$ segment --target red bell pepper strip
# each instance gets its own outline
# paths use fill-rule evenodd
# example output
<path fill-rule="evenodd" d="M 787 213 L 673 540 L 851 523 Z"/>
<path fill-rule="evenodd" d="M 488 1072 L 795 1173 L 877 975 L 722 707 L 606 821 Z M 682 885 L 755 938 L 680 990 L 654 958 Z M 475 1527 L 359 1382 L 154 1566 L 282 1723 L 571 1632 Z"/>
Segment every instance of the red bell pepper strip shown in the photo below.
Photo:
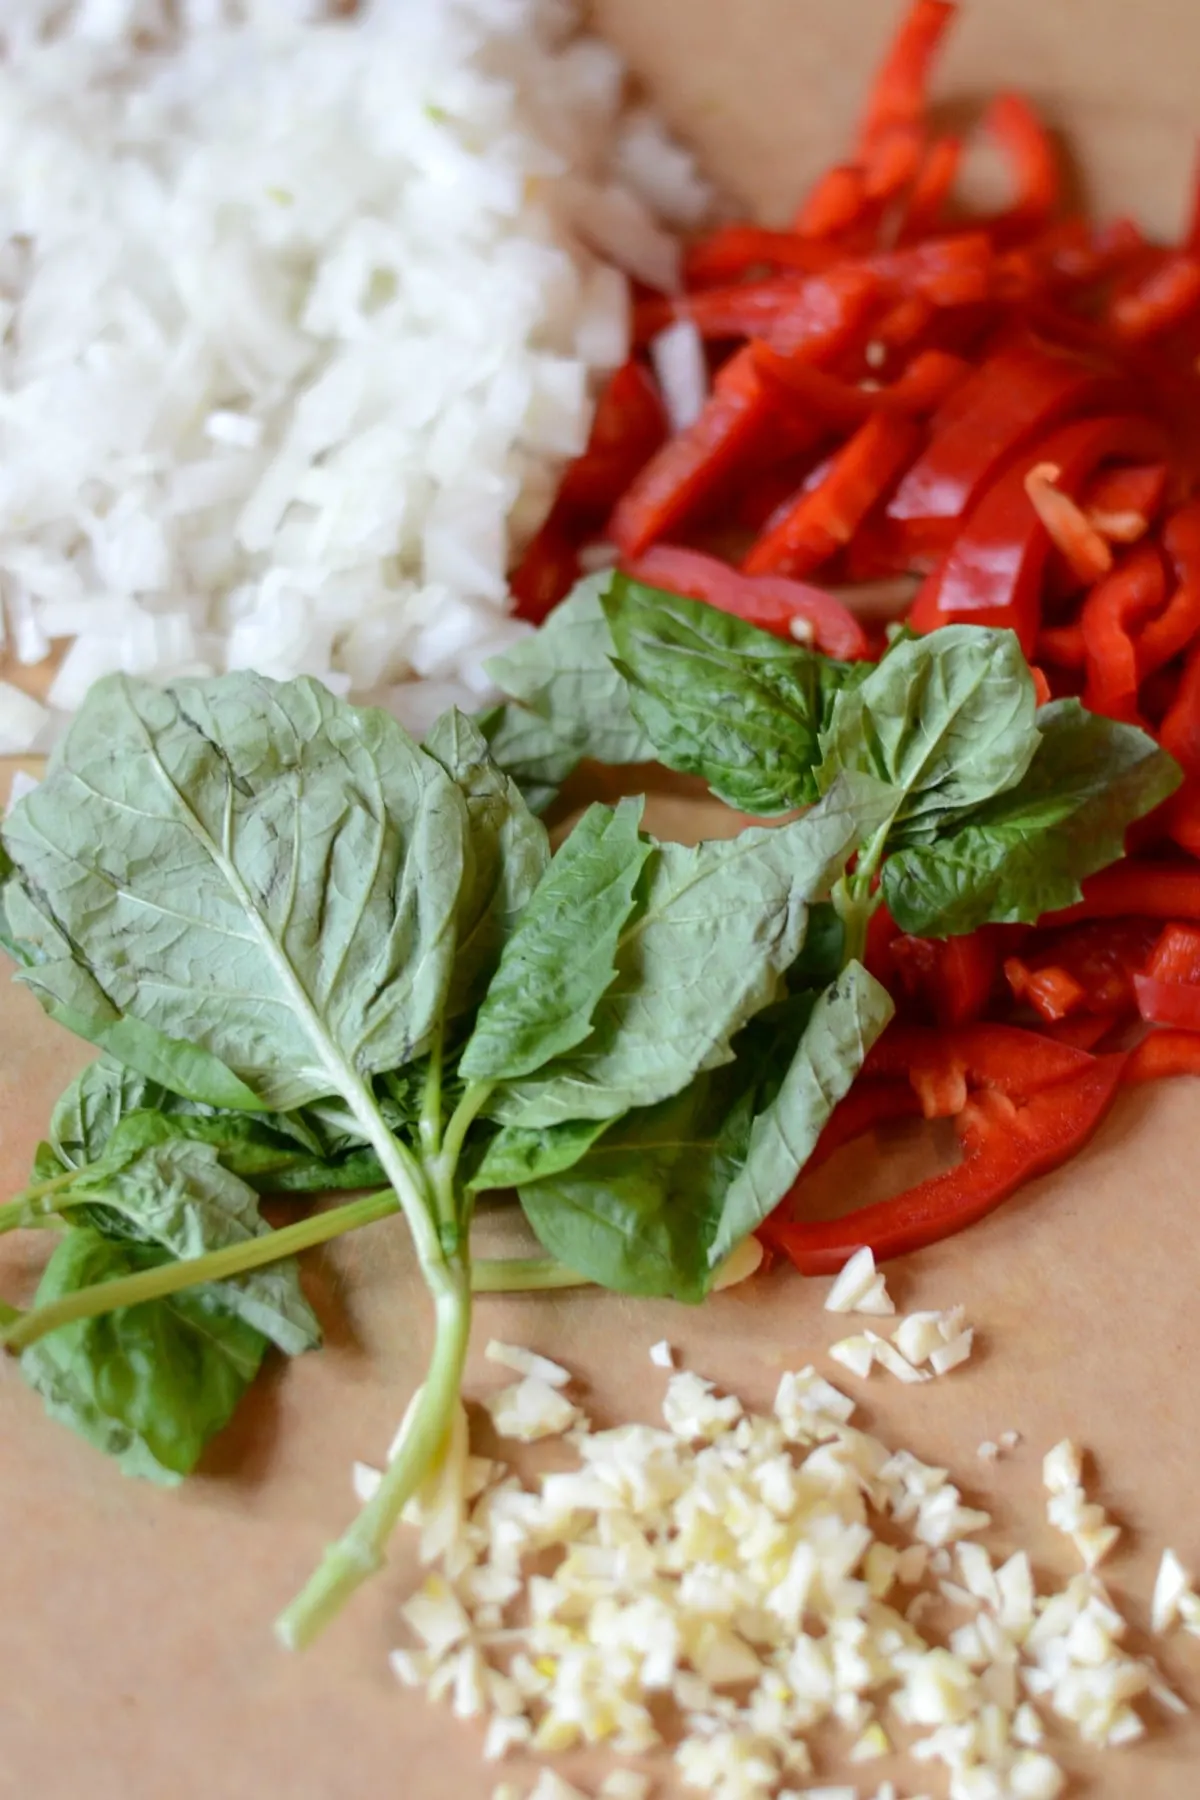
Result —
<path fill-rule="evenodd" d="M 909 244 L 935 232 L 941 226 L 943 213 L 961 166 L 963 151 L 963 139 L 948 135 L 937 138 L 929 147 L 913 182 L 898 235 L 899 245 Z"/>
<path fill-rule="evenodd" d="M 1054 463 L 1038 463 L 1028 471 L 1025 478 L 1026 493 L 1054 545 L 1080 583 L 1086 585 L 1101 581 L 1112 568 L 1113 558 L 1109 543 L 1090 523 L 1080 507 L 1057 486 L 1059 470 Z"/>
<path fill-rule="evenodd" d="M 748 574 L 779 573 L 802 575 L 816 568 L 852 537 L 859 524 L 910 461 L 920 441 L 919 428 L 900 416 L 880 412 L 866 421 L 838 454 L 824 483 L 801 496 L 753 545 L 743 565 Z"/>
<path fill-rule="evenodd" d="M 1030 663 L 1029 668 L 1030 675 L 1034 685 L 1036 706 L 1040 708 L 1050 703 L 1054 696 L 1049 680 L 1044 671 L 1035 663 Z"/>
<path fill-rule="evenodd" d="M 795 232 L 774 230 L 747 223 L 725 225 L 684 249 L 684 286 L 690 290 L 740 281 L 757 268 L 789 268 L 813 274 L 821 272 L 837 259 L 837 252 L 827 246 L 814 243 Z"/>
<path fill-rule="evenodd" d="M 688 549 L 659 544 L 625 567 L 628 574 L 645 584 L 700 600 L 781 637 L 812 643 L 824 653 L 842 660 L 861 660 L 869 654 L 869 642 L 859 622 L 843 603 L 824 590 L 782 577 L 750 577 L 713 557 Z"/>
<path fill-rule="evenodd" d="M 897 933 L 890 939 L 889 956 L 893 984 L 943 1026 L 965 1025 L 982 1016 L 999 973 L 999 955 L 995 933 L 985 928 L 969 935 L 936 941 Z"/>
<path fill-rule="evenodd" d="M 1094 1050 L 1119 1022 L 1114 1015 L 1098 1014 L 1083 1014 L 1052 1023 L 1042 1023 L 1041 1031 L 1055 1042 L 1088 1051 Z"/>
<path fill-rule="evenodd" d="M 1175 697 L 1161 723 L 1158 734 L 1161 746 L 1175 758 L 1191 781 L 1200 780 L 1200 643 L 1189 653 Z"/>
<path fill-rule="evenodd" d="M 972 623 L 1014 629 L 1027 655 L 1032 655 L 1041 623 L 1042 579 L 1051 544 L 1025 490 L 1025 470 L 1017 464 L 1000 477 L 978 502 L 942 565 L 924 582 L 908 621 L 917 630 L 924 633 L 946 623 Z M 1060 470 L 1057 486 L 1070 495 L 1106 460 L 1156 460 L 1166 452 L 1164 428 L 1149 419 L 1132 415 L 1082 420 L 1061 429 L 1039 446 L 1036 460 L 1054 463 Z"/>
<path fill-rule="evenodd" d="M 1020 957 L 1010 957 L 1004 969 L 1016 998 L 1025 998 L 1050 1022 L 1082 1009 L 1097 1015 L 1132 1016 L 1136 1008 L 1132 977 L 1143 970 L 1157 935 L 1154 924 L 1146 918 L 1116 918 L 1110 921 L 1085 923 L 1035 939 L 1032 949 L 1024 946 Z"/>
<path fill-rule="evenodd" d="M 784 349 L 796 336 L 797 322 L 803 329 L 814 308 L 825 306 L 826 283 L 856 281 L 876 295 L 881 289 L 924 299 L 934 306 L 956 307 L 987 299 L 991 289 L 993 252 L 986 234 L 972 233 L 935 239 L 916 246 L 846 258 L 817 275 L 787 273 L 677 296 L 656 296 L 639 301 L 635 307 L 634 338 L 640 346 L 677 319 L 689 319 L 706 340 L 762 336 Z"/>
<path fill-rule="evenodd" d="M 802 238 L 820 241 L 836 238 L 852 230 L 861 220 L 867 205 L 866 181 L 864 171 L 856 164 L 833 166 L 820 178 L 798 210 L 794 222 L 794 231 Z"/>
<path fill-rule="evenodd" d="M 1154 1080 L 1189 1074 L 1200 1074 L 1200 1034 L 1182 1030 L 1160 1029 L 1152 1032 L 1138 1044 L 1129 1057 L 1124 1077 L 1126 1084 L 1134 1085 Z"/>
<path fill-rule="evenodd" d="M 1078 1075 L 1034 1095 L 1027 1105 L 1017 1106 L 997 1091 L 986 1092 L 968 1104 L 959 1123 L 964 1158 L 958 1166 L 895 1197 L 830 1221 L 782 1221 L 779 1212 L 769 1220 L 764 1234 L 807 1275 L 835 1274 L 858 1248 L 870 1246 L 879 1262 L 934 1244 L 977 1222 L 1029 1181 L 1062 1165 L 1081 1149 L 1099 1125 L 1117 1093 L 1127 1059 L 1123 1054 L 1094 1058 Z"/>
<path fill-rule="evenodd" d="M 921 295 L 909 295 L 897 302 L 883 317 L 872 333 L 873 341 L 882 347 L 885 353 L 910 351 L 928 331 L 937 316 L 937 310 L 933 303 Z"/>
<path fill-rule="evenodd" d="M 580 578 L 579 537 L 560 504 L 556 503 L 546 521 L 527 546 L 518 565 L 508 579 L 516 617 L 539 625 L 571 590 Z"/>
<path fill-rule="evenodd" d="M 1164 821 L 1167 835 L 1172 842 L 1192 856 L 1200 859 L 1200 789 L 1194 779 L 1189 778 L 1164 809 Z"/>
<path fill-rule="evenodd" d="M 782 356 L 768 344 L 757 342 L 752 346 L 759 366 L 816 416 L 836 428 L 851 429 L 877 412 L 893 412 L 915 417 L 933 412 L 970 372 L 964 359 L 936 349 L 919 353 L 900 377 L 888 386 L 866 387 L 849 383 L 800 359 Z"/>
<path fill-rule="evenodd" d="M 952 410 L 935 421 L 935 433 L 930 445 L 903 480 L 886 509 L 889 519 L 960 519 L 980 491 L 1005 462 L 1052 427 L 1074 414 L 1110 408 L 1116 395 L 1111 370 L 1095 360 L 1027 340 L 1002 348 L 989 358 L 979 375 L 956 395 Z"/>
<path fill-rule="evenodd" d="M 883 1124 L 920 1115 L 920 1101 L 908 1080 L 874 1080 L 860 1076 L 844 1098 L 835 1108 L 821 1134 L 806 1165 L 806 1172 L 810 1172 L 848 1143 Z"/>
<path fill-rule="evenodd" d="M 777 390 L 764 383 L 749 347 L 738 351 L 716 374 L 711 395 L 697 421 L 663 446 L 638 475 L 617 504 L 608 530 L 625 556 L 637 556 L 653 542 L 669 533 L 731 475 L 761 450 L 764 441 L 778 424 Z M 835 359 L 862 337 L 877 287 L 872 277 L 833 274 L 807 283 L 807 301 L 772 341 L 790 354 L 822 363 Z"/>
<path fill-rule="evenodd" d="M 1200 987 L 1174 981 L 1164 981 L 1149 975 L 1137 975 L 1134 982 L 1140 1016 L 1148 1023 L 1200 1032 Z"/>
<path fill-rule="evenodd" d="M 1183 863 L 1128 862 L 1112 865 L 1083 881 L 1084 900 L 1071 907 L 1047 916 L 1041 923 L 1055 926 L 1079 921 L 1135 917 L 1158 920 L 1181 919 L 1200 920 L 1200 870 Z"/>
<path fill-rule="evenodd" d="M 773 402 L 749 350 L 740 351 L 726 364 L 715 378 L 714 390 L 697 421 L 662 447 L 629 486 L 616 505 L 609 529 L 613 540 L 626 556 L 636 556 L 688 516 L 762 439 L 772 423 Z"/>
<path fill-rule="evenodd" d="M 557 498 L 564 508 L 579 512 L 598 524 L 603 521 L 631 482 L 668 437 L 666 413 L 653 376 L 639 363 L 632 359 L 616 370 L 599 396 L 587 447 L 568 467 Z"/>
<path fill-rule="evenodd" d="M 925 116 L 930 75 L 943 39 L 958 12 L 951 0 L 913 0 L 875 76 L 859 128 L 857 144 L 858 162 L 868 164 L 892 132 L 921 126 Z"/>
<path fill-rule="evenodd" d="M 1146 964 L 1145 974 L 1160 981 L 1200 984 L 1200 928 L 1172 922 L 1162 932 Z"/>
<path fill-rule="evenodd" d="M 1105 323 L 1116 338 L 1129 342 L 1141 342 L 1180 326 L 1200 312 L 1200 258 L 1191 254 L 1173 254 L 1166 257 L 1134 286 L 1114 294 L 1107 310 Z"/>
<path fill-rule="evenodd" d="M 1078 1074 L 1091 1060 L 1085 1051 L 1018 1027 L 993 1023 L 978 1023 L 942 1031 L 898 1022 L 890 1025 L 869 1054 L 862 1073 L 869 1077 L 907 1077 L 921 1100 L 926 1118 L 955 1116 L 966 1102 L 966 1086 L 995 1088 L 1014 1099 L 1023 1099 Z"/>
<path fill-rule="evenodd" d="M 991 222 L 992 235 L 998 243 L 1033 234 L 1047 224 L 1058 202 L 1060 185 L 1058 158 L 1047 130 L 1027 100 L 1018 93 L 1004 93 L 993 100 L 985 113 L 984 128 L 997 142 L 1012 166 L 1016 195 L 1014 205 Z"/>
<path fill-rule="evenodd" d="M 1036 651 L 1039 661 L 1047 662 L 1059 668 L 1083 670 L 1086 660 L 1086 649 L 1081 625 L 1079 623 L 1045 628 L 1039 632 L 1036 642 Z"/>
<path fill-rule="evenodd" d="M 1153 544 L 1138 547 L 1118 569 L 1095 586 L 1084 602 L 1080 621 L 1084 641 L 1087 679 L 1084 701 L 1089 710 L 1133 723 L 1138 717 L 1137 698 L 1140 675 L 1137 633 L 1162 608 L 1166 593 L 1166 578 L 1161 555 Z"/>
<path fill-rule="evenodd" d="M 867 201 L 879 204 L 893 200 L 912 183 L 920 168 L 924 149 L 924 133 L 919 126 L 895 128 L 881 138 L 865 167 L 864 194 Z"/>
<path fill-rule="evenodd" d="M 1174 514 L 1167 524 L 1163 536 L 1164 547 L 1178 574 L 1178 585 L 1164 609 L 1144 626 L 1137 640 L 1138 678 L 1142 680 L 1188 648 L 1200 633 L 1200 502 L 1193 501 Z"/>
<path fill-rule="evenodd" d="M 1168 469 L 1165 463 L 1104 469 L 1089 486 L 1083 504 L 1087 517 L 1096 530 L 1112 542 L 1127 543 L 1137 542 L 1146 532 L 1162 506 L 1167 487 Z"/>

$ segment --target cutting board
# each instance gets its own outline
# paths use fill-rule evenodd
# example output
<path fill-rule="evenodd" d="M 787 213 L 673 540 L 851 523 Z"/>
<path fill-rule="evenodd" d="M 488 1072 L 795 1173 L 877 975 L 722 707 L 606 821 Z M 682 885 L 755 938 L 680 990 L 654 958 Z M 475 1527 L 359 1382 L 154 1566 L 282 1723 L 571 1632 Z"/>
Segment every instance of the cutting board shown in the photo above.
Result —
<path fill-rule="evenodd" d="M 327 1329 L 325 1352 L 270 1371 L 191 1481 L 169 1493 L 127 1481 L 44 1414 L 11 1368 L 0 1368 L 0 1524 L 5 1592 L 0 1614 L 0 1800 L 379 1800 L 486 1800 L 501 1775 L 528 1791 L 532 1769 L 483 1767 L 477 1731 L 396 1687 L 386 1662 L 415 1565 L 403 1536 L 387 1569 L 310 1653 L 294 1659 L 275 1648 L 269 1623 L 352 1513 L 351 1462 L 381 1459 L 424 1364 L 431 1323 L 401 1227 L 389 1223 L 308 1260 L 305 1281 Z M 1063 1173 L 1037 1183 L 970 1234 L 897 1266 L 888 1278 L 902 1309 L 964 1305 L 979 1334 L 972 1362 L 932 1388 L 905 1389 L 881 1374 L 854 1387 L 866 1426 L 953 1470 L 969 1501 L 994 1513 L 996 1546 L 1029 1548 L 1041 1578 L 1062 1582 L 1077 1566 L 1070 1548 L 1044 1523 L 1040 1455 L 1068 1433 L 1093 1453 L 1093 1490 L 1127 1531 L 1107 1570 L 1116 1601 L 1144 1627 L 1156 1562 L 1165 1543 L 1200 1564 L 1200 1436 L 1191 1374 L 1200 1359 L 1194 1232 L 1200 1091 L 1182 1082 L 1124 1097 L 1090 1149 Z M 813 169 L 836 155 L 894 8 L 875 0 L 605 0 L 596 11 L 720 180 L 769 218 L 781 218 Z M 941 91 L 959 109 L 1001 83 L 1021 81 L 1071 131 L 1089 182 L 1112 208 L 1133 207 L 1163 231 L 1179 219 L 1190 161 L 1200 13 L 1160 0 L 1133 7 L 1088 0 L 978 0 L 948 58 Z M 585 1407 L 601 1423 L 654 1417 L 663 1379 L 647 1362 L 648 1346 L 666 1336 L 685 1363 L 766 1407 L 783 1367 L 820 1359 L 840 1328 L 821 1308 L 825 1285 L 782 1272 L 689 1309 L 592 1293 L 480 1302 L 467 1393 L 476 1401 L 503 1379 L 481 1356 L 490 1335 L 529 1344 L 577 1370 Z M 54 1098 L 87 1055 L 14 986 L 0 1007 L 0 1193 L 21 1187 Z M 1095 1800 L 1186 1800 L 1196 1792 L 1200 1726 L 1184 1721 L 1128 1751 L 1064 1757 Z M 924 1151 L 904 1129 L 830 1164 L 812 1184 L 814 1208 L 879 1195 L 912 1179 Z M 729 832 L 738 820 L 682 784 L 660 782 L 649 806 L 650 827 L 684 839 Z M 0 1244 L 0 1288 L 22 1299 L 32 1287 L 40 1242 L 11 1237 Z M 1200 1706 L 1200 1643 L 1180 1638 L 1160 1653 L 1168 1675 Z M 833 1757 L 820 1772 L 872 1794 L 889 1767 L 850 1771 Z M 489 1248 L 516 1249 L 520 1227 L 499 1212 L 482 1221 Z M 1021 1445 L 995 1465 L 977 1459 L 979 1442 L 1019 1430 Z M 586 1784 L 600 1767 L 584 1758 L 562 1769 Z M 930 1786 L 896 1771 L 903 1793 Z"/>

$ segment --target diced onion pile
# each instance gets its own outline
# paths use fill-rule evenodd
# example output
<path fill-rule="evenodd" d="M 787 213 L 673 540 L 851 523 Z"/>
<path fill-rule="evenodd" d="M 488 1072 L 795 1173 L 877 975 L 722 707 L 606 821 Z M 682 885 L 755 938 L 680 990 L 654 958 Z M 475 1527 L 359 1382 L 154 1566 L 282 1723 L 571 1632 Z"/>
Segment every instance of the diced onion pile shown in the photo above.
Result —
<path fill-rule="evenodd" d="M 556 0 L 372 0 L 345 18 L 300 0 L 79 0 L 75 7 L 25 0 L 0 17 L 0 586 L 7 653 L 35 665 L 57 640 L 72 640 L 49 695 L 53 708 L 74 709 L 93 679 L 113 669 L 158 679 L 250 666 L 279 678 L 310 672 L 339 692 L 384 698 L 417 730 L 454 698 L 473 709 L 487 686 L 481 663 L 518 629 L 507 617 L 506 567 L 544 515 L 564 462 L 587 440 L 595 376 L 622 363 L 630 337 L 626 270 L 659 289 L 675 280 L 677 241 L 660 226 L 696 223 L 708 198 L 691 165 L 644 109 L 626 107 L 623 66 L 611 48 L 577 32 L 574 7 Z M 23 751 L 53 735 L 46 712 L 8 684 L 0 688 L 0 752 Z"/>
<path fill-rule="evenodd" d="M 414 1646 L 393 1652 L 396 1677 L 483 1727 L 485 1759 L 602 1745 L 617 1757 L 642 1758 L 670 1743 L 683 1785 L 722 1800 L 860 1800 L 856 1786 L 820 1786 L 814 1735 L 823 1726 L 840 1732 L 844 1759 L 865 1765 L 894 1751 L 946 1768 L 950 1800 L 1055 1800 L 1067 1783 L 1050 1738 L 1065 1729 L 1096 1749 L 1131 1743 L 1148 1729 L 1136 1702 L 1169 1714 L 1188 1710 L 1154 1665 L 1125 1646 L 1126 1623 L 1093 1568 L 1118 1535 L 1099 1507 L 1084 1502 L 1081 1453 L 1066 1441 L 1044 1459 L 1051 1521 L 1071 1533 L 1086 1566 L 1059 1590 L 1039 1594 L 1026 1552 L 996 1558 L 978 1539 L 992 1519 L 967 1503 L 947 1472 L 854 1427 L 855 1402 L 810 1367 L 782 1375 L 771 1416 L 759 1416 L 691 1371 L 667 1375 L 660 1428 L 636 1423 L 598 1431 L 566 1396 L 569 1371 L 527 1351 L 493 1343 L 487 1356 L 520 1379 L 485 1402 L 495 1426 L 524 1442 L 567 1434 L 579 1462 L 524 1484 L 507 1465 L 472 1455 L 460 1416 L 439 1476 L 404 1516 L 421 1530 L 425 1581 L 401 1609 Z M 1200 1636 L 1200 1603 L 1175 1553 L 1164 1555 L 1151 1614 L 1156 1632 L 1180 1624 Z M 893 1334 L 918 1364 L 963 1334 L 960 1310 L 908 1315 Z M 643 1771 L 615 1767 L 599 1787 L 600 1800 L 645 1800 L 653 1785 Z M 875 1269 L 862 1263 L 832 1293 L 839 1309 L 874 1290 Z M 588 1800 L 559 1774 L 544 1769 L 529 1800 Z M 872 1780 L 874 1800 L 901 1800 L 895 1781 Z M 650 1350 L 654 1367 L 674 1369 L 669 1344 Z M 522 1788 L 504 1781 L 494 1800 L 522 1800 Z M 937 1637 L 920 1628 L 929 1610 L 937 1611 Z M 663 1730 L 672 1707 L 679 1729 Z"/>

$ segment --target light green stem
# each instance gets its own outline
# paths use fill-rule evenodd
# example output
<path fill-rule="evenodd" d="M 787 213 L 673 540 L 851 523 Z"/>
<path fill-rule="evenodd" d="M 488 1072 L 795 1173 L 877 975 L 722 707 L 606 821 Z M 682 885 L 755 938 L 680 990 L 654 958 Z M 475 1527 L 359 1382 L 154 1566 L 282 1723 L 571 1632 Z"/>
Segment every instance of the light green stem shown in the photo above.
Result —
<path fill-rule="evenodd" d="M 81 1170 L 69 1169 L 49 1181 L 32 1184 L 12 1199 L 0 1205 L 0 1235 L 12 1230 L 24 1228 L 27 1222 L 52 1214 L 57 1209 L 54 1203 L 57 1196 L 80 1178 Z"/>
<path fill-rule="evenodd" d="M 444 1024 L 440 1023 L 435 1030 L 423 1092 L 419 1131 L 422 1153 L 427 1162 L 436 1157 L 441 1147 L 442 1117 L 442 1080 Z"/>
<path fill-rule="evenodd" d="M 325 1211 L 283 1229 L 196 1258 L 171 1263 L 134 1275 L 92 1285 L 4 1322 L 3 1343 L 11 1351 L 20 1351 L 59 1327 L 120 1308 L 154 1300 L 201 1283 L 228 1279 L 302 1251 L 397 1213 L 400 1205 L 394 1192 L 386 1190 Z"/>
<path fill-rule="evenodd" d="M 462 1263 L 446 1270 L 447 1278 L 436 1298 L 437 1337 L 428 1375 L 408 1430 L 377 1491 L 342 1538 L 328 1548 L 317 1570 L 276 1622 L 276 1633 L 287 1649 L 305 1649 L 340 1610 L 357 1588 L 383 1566 L 388 1543 L 407 1501 L 420 1489 L 442 1453 L 457 1403 L 465 1364 L 471 1319 L 470 1275 Z"/>
<path fill-rule="evenodd" d="M 24 1316 L 19 1309 L 14 1308 L 6 1302 L 0 1301 L 0 1327 L 7 1327 L 13 1325 Z"/>
<path fill-rule="evenodd" d="M 456 1184 L 457 1167 L 469 1129 L 493 1091 L 492 1084 L 472 1084 L 466 1089 L 446 1126 L 440 1150 L 427 1161 L 427 1170 L 434 1192 L 443 1247 L 448 1254 L 455 1255 L 469 1232 L 472 1196 L 460 1196 Z"/>
<path fill-rule="evenodd" d="M 574 1272 L 553 1258 L 530 1257 L 474 1261 L 472 1268 L 472 1287 L 475 1292 L 491 1294 L 542 1291 L 593 1285 L 590 1279 Z"/>

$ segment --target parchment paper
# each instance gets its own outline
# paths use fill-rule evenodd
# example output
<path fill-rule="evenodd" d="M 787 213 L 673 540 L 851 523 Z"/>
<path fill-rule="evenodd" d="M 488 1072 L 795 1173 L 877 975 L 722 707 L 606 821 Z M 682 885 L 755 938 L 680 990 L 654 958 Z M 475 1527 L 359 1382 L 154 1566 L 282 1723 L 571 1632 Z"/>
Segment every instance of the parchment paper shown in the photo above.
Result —
<path fill-rule="evenodd" d="M 43 1413 L 11 1368 L 0 1368 L 0 1796 L 31 1800 L 485 1800 L 501 1778 L 532 1786 L 530 1766 L 483 1767 L 478 1732 L 396 1687 L 385 1662 L 413 1569 L 409 1543 L 312 1652 L 293 1659 L 275 1648 L 269 1622 L 352 1512 L 351 1461 L 380 1460 L 424 1363 L 430 1320 L 399 1226 L 383 1226 L 308 1262 L 307 1283 L 329 1332 L 326 1351 L 270 1373 L 191 1482 L 171 1494 L 129 1482 Z M 1144 1627 L 1156 1562 L 1164 1543 L 1200 1564 L 1195 1214 L 1200 1156 L 1199 1090 L 1184 1081 L 1124 1098 L 1088 1153 L 962 1238 L 897 1266 L 889 1279 L 902 1309 L 963 1303 L 980 1336 L 972 1363 L 932 1387 L 906 1390 L 881 1373 L 863 1385 L 862 1422 L 952 1469 L 971 1502 L 994 1511 L 996 1546 L 1030 1548 L 1039 1571 L 1062 1581 L 1078 1567 L 1072 1550 L 1044 1523 L 1040 1455 L 1068 1433 L 1094 1453 L 1092 1488 L 1128 1532 L 1107 1570 L 1116 1599 Z M 604 0 L 597 10 L 680 129 L 704 149 L 715 174 L 771 218 L 783 217 L 811 171 L 837 153 L 894 6 L 871 0 Z M 1164 231 L 1179 219 L 1191 160 L 1200 14 L 1183 0 L 977 0 L 953 48 L 940 89 L 953 103 L 1019 81 L 1070 128 L 1090 181 L 1109 210 L 1133 209 Z M 484 1341 L 498 1334 L 563 1358 L 583 1376 L 586 1405 L 604 1423 L 653 1415 L 663 1378 L 646 1363 L 647 1346 L 667 1336 L 689 1364 L 765 1407 L 783 1367 L 816 1358 L 846 1327 L 820 1308 L 826 1284 L 783 1273 L 694 1310 L 595 1294 L 480 1302 L 468 1392 L 478 1398 L 504 1379 L 481 1360 Z M 53 1100 L 86 1055 L 18 988 L 0 998 L 0 1194 L 21 1186 Z M 1065 1758 L 1095 1800 L 1187 1800 L 1199 1791 L 1200 1728 L 1175 1722 L 1135 1749 Z M 822 1173 L 815 1203 L 844 1204 L 849 1188 L 870 1197 L 911 1179 L 917 1150 L 903 1131 Z M 661 802 L 650 822 L 671 835 L 714 835 L 735 823 L 719 807 L 676 798 Z M 929 1773 L 841 1765 L 824 1762 L 821 1780 L 855 1780 L 864 1797 L 895 1772 L 903 1794 L 938 1788 Z M 1167 1672 L 1200 1705 L 1200 1643 L 1176 1637 L 1160 1653 Z M 5 1292 L 32 1283 L 35 1245 L 10 1237 L 0 1247 Z M 1020 1448 L 993 1467 L 976 1459 L 976 1445 L 1010 1428 L 1023 1433 Z M 586 1784 L 603 1766 L 584 1758 L 561 1766 Z M 500 1246 L 514 1226 L 501 1218 L 487 1226 Z"/>

